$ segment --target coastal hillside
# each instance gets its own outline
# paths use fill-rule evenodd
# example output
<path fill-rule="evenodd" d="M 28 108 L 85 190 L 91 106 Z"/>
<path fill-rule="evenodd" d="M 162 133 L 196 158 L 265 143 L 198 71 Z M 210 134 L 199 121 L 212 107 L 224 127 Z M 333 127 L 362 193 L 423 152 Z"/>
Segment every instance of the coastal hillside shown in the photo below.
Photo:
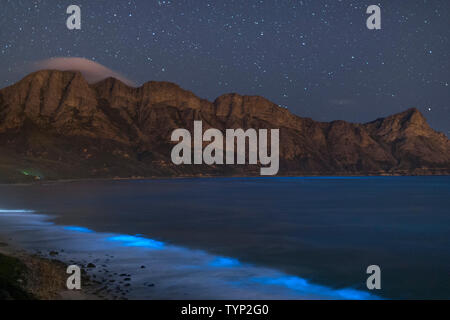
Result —
<path fill-rule="evenodd" d="M 183 128 L 193 131 L 193 121 L 202 119 L 204 129 L 216 128 L 222 131 L 233 128 L 280 129 L 280 175 L 429 175 L 450 173 L 450 141 L 446 136 L 431 129 L 423 115 L 415 108 L 365 124 L 357 124 L 340 121 L 325 123 L 297 116 L 262 97 L 225 94 L 212 102 L 202 99 L 172 83 L 162 82 L 149 82 L 138 88 L 132 88 L 111 77 L 95 84 L 89 84 L 79 72 L 66 72 L 45 70 L 32 73 L 17 83 L 0 91 L 0 183 L 23 182 L 38 180 L 157 177 L 213 175 L 222 176 L 259 176 L 259 166 L 227 166 L 187 165 L 177 166 L 171 163 L 170 155 L 174 144 L 169 139 L 174 129 Z"/>

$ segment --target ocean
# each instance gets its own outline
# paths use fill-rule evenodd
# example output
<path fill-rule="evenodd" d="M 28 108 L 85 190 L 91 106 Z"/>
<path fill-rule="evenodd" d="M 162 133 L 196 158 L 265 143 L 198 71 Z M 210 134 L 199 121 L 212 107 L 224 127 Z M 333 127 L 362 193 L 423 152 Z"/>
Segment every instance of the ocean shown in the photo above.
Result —
<path fill-rule="evenodd" d="M 111 271 L 135 273 L 128 298 L 200 299 L 204 298 L 249 299 L 427 299 L 450 298 L 450 177 L 321 177 L 281 178 L 206 178 L 155 180 L 67 182 L 27 185 L 0 185 L 0 235 L 31 251 L 63 250 L 61 260 L 106 263 Z M 375 264 L 381 268 L 381 289 L 368 291 L 366 268 Z"/>

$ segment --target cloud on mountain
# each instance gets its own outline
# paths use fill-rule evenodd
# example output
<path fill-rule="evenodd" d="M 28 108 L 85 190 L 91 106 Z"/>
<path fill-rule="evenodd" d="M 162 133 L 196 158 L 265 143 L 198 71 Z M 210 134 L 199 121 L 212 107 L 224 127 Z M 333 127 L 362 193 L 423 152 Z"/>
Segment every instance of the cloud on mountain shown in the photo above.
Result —
<path fill-rule="evenodd" d="M 93 83 L 97 82 L 109 77 L 115 78 L 130 86 L 136 86 L 135 82 L 118 73 L 94 61 L 84 58 L 68 57 L 55 57 L 48 59 L 39 61 L 32 64 L 32 71 L 47 69 L 65 71 L 80 71 L 88 82 Z"/>

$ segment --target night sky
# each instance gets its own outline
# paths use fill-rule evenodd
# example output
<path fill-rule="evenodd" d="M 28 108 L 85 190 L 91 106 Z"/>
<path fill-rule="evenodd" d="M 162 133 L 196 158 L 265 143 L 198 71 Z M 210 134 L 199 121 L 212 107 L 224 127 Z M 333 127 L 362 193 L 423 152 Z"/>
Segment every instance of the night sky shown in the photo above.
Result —
<path fill-rule="evenodd" d="M 127 77 L 139 85 L 149 80 L 162 80 L 174 82 L 202 97 L 212 100 L 224 93 L 234 92 L 250 95 L 261 95 L 301 116 L 323 121 L 341 119 L 356 122 L 366 122 L 413 107 L 418 108 L 426 116 L 433 128 L 450 135 L 450 61 L 449 57 L 450 17 L 450 0 L 401 0 L 377 1 L 323 0 L 284 1 L 224 0 L 211 1 L 193 0 L 162 1 L 140 0 L 80 0 L 60 1 L 0 0 L 0 87 L 11 85 L 30 72 L 32 63 L 54 57 L 81 57 L 93 60 Z M 80 5 L 82 12 L 82 30 L 70 32 L 66 26 L 66 8 L 72 4 Z M 366 26 L 366 8 L 373 4 L 380 5 L 382 12 L 382 30 L 368 30 Z"/>

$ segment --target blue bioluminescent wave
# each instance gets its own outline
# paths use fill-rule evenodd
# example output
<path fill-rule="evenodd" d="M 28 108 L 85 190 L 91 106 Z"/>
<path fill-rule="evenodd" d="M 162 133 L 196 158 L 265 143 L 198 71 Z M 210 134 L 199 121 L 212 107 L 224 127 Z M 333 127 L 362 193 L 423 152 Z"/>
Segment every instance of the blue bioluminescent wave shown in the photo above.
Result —
<path fill-rule="evenodd" d="M 121 244 L 122 246 L 133 247 L 140 247 L 158 250 L 164 249 L 165 244 L 162 242 L 142 237 L 138 236 L 124 235 L 116 235 L 118 236 L 114 236 L 106 238 L 107 241 L 117 242 Z"/>
<path fill-rule="evenodd" d="M 281 276 L 277 277 L 271 277 L 251 278 L 250 281 L 266 285 L 272 285 L 284 287 L 292 290 L 307 294 L 316 294 L 322 296 L 326 296 L 331 297 L 336 299 L 357 300 L 369 300 L 380 299 L 380 298 L 363 291 L 347 288 L 349 289 L 340 289 L 334 290 L 334 289 L 319 285 L 309 283 L 309 281 L 305 279 L 299 277 L 293 276 Z"/>
<path fill-rule="evenodd" d="M 35 211 L 31 210 L 14 210 L 0 209 L 0 213 L 32 213 Z"/>
<path fill-rule="evenodd" d="M 238 267 L 242 265 L 240 261 L 236 259 L 232 258 L 224 257 L 216 257 L 214 260 L 209 263 L 209 266 L 216 267 L 227 268 Z"/>
<path fill-rule="evenodd" d="M 87 239 L 100 239 L 105 240 L 114 246 L 131 247 L 141 248 L 153 250 L 164 250 L 169 251 L 172 249 L 173 253 L 180 253 L 191 256 L 200 253 L 198 260 L 191 266 L 200 268 L 210 267 L 209 271 L 216 272 L 215 268 L 220 271 L 220 274 L 225 274 L 233 278 L 238 277 L 239 280 L 229 282 L 230 284 L 251 286 L 256 284 L 270 290 L 272 286 L 284 289 L 291 290 L 302 297 L 316 297 L 329 299 L 362 300 L 377 300 L 381 298 L 366 292 L 350 288 L 339 289 L 335 289 L 321 285 L 314 284 L 303 278 L 296 276 L 287 275 L 274 270 L 258 269 L 235 258 L 220 256 L 214 256 L 202 251 L 194 251 L 184 248 L 167 245 L 163 242 L 147 238 L 139 234 L 131 235 L 104 233 L 97 233 L 96 231 L 80 226 L 60 226 L 63 230 L 82 234 L 86 234 Z M 29 213 L 35 211 L 29 210 L 10 210 L 0 209 L 0 213 L 12 214 L 19 213 Z M 208 268 L 203 271 L 208 272 Z"/>
<path fill-rule="evenodd" d="M 62 228 L 66 229 L 65 230 L 78 232 L 85 233 L 93 233 L 94 231 L 87 228 L 75 226 L 66 226 Z"/>
<path fill-rule="evenodd" d="M 349 289 L 340 289 L 335 291 L 338 295 L 338 297 L 341 297 L 345 299 L 352 300 L 381 300 L 381 298 L 377 296 L 375 296 L 369 293 L 353 289 L 347 288 Z"/>

